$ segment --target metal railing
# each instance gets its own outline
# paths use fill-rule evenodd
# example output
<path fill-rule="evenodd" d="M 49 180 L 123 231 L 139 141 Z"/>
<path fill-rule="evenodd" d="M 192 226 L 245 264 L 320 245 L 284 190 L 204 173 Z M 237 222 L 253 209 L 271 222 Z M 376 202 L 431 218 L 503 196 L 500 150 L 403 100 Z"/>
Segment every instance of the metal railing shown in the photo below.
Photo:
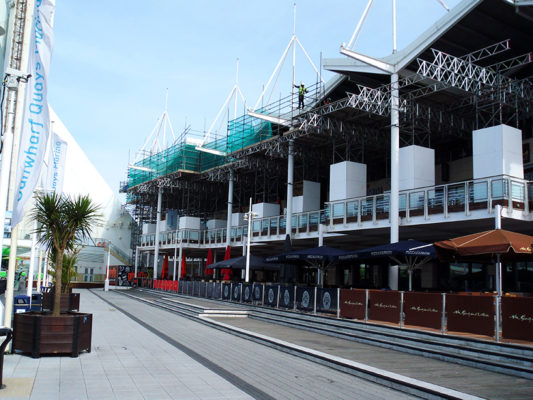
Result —
<path fill-rule="evenodd" d="M 495 205 L 500 204 L 510 212 L 516 210 L 528 215 L 533 206 L 533 182 L 507 176 L 496 176 L 486 178 L 401 191 L 399 195 L 399 214 L 402 224 L 420 223 L 438 216 L 445 218 L 462 215 L 468 217 L 477 212 L 484 211 L 491 214 Z M 326 209 L 292 214 L 292 234 L 295 238 L 318 233 L 319 225 L 324 223 L 327 227 L 353 230 L 363 226 L 367 227 L 381 223 L 389 224 L 390 193 L 346 199 L 326 203 Z M 184 229 L 160 233 L 160 245 L 176 244 L 180 241 L 187 244 L 210 245 L 224 245 L 226 241 L 226 228 L 203 230 Z M 252 225 L 251 240 L 282 239 L 286 236 L 286 216 L 281 215 L 254 219 Z M 248 225 L 232 226 L 230 233 L 230 243 L 242 243 L 248 235 Z M 141 246 L 155 246 L 155 234 L 148 234 L 141 237 Z"/>

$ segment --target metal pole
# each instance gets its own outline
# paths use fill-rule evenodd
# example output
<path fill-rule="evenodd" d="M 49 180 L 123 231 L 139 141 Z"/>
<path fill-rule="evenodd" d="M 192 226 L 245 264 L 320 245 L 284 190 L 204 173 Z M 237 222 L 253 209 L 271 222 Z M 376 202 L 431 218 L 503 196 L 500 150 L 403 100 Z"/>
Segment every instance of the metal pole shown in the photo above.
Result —
<path fill-rule="evenodd" d="M 28 277 L 27 279 L 28 283 L 26 293 L 27 296 L 30 297 L 30 301 L 31 303 L 31 298 L 33 287 L 33 277 L 35 270 L 36 253 L 37 241 L 37 234 L 35 231 L 37 228 L 37 223 L 35 220 L 34 225 L 34 231 L 32 234 L 32 238 L 30 258 L 30 263 L 28 273 Z"/>
<path fill-rule="evenodd" d="M 391 164 L 390 168 L 391 172 L 390 212 L 390 242 L 394 243 L 399 241 L 399 100 L 398 77 L 397 73 L 391 74 Z M 393 266 L 389 268 L 389 287 L 394 290 L 398 290 L 398 266 Z"/>
<path fill-rule="evenodd" d="M 155 280 L 157 279 L 159 251 L 160 224 L 161 214 L 162 192 L 162 187 L 158 188 L 157 208 L 156 221 L 155 244 L 154 270 L 153 275 Z"/>
<path fill-rule="evenodd" d="M 179 253 L 178 257 L 179 261 L 178 270 L 178 279 L 180 282 L 181 278 L 182 266 L 183 248 L 183 244 L 181 239 L 180 237 L 179 249 Z"/>
<path fill-rule="evenodd" d="M 287 204 L 286 227 L 286 232 L 290 237 L 292 234 L 292 226 L 293 194 L 293 190 L 294 168 L 294 140 L 289 140 L 288 155 L 288 166 L 287 189 Z"/>
<path fill-rule="evenodd" d="M 134 265 L 134 278 L 137 278 L 138 271 L 138 267 L 139 251 L 139 246 L 136 246 L 135 258 Z"/>
<path fill-rule="evenodd" d="M 251 236 L 252 220 L 253 216 L 252 209 L 252 200 L 251 196 L 249 201 L 248 222 L 248 233 L 247 244 L 246 261 L 246 265 L 245 282 L 248 283 L 249 281 L 250 258 Z"/>
<path fill-rule="evenodd" d="M 40 293 L 41 293 L 41 289 L 43 273 L 43 267 L 42 263 L 43 259 L 43 254 L 42 250 L 39 249 L 39 253 L 37 277 L 37 292 Z"/>
<path fill-rule="evenodd" d="M 112 243 L 108 242 L 108 251 L 107 260 L 106 275 L 104 285 L 104 291 L 106 291 L 106 293 L 109 289 L 109 277 L 110 259 L 111 244 Z"/>
<path fill-rule="evenodd" d="M 173 279 L 175 282 L 176 278 L 177 260 L 178 253 L 177 255 L 177 253 L 178 245 L 176 241 L 174 251 L 173 269 Z"/>
<path fill-rule="evenodd" d="M 233 208 L 232 205 L 233 201 L 234 181 L 234 172 L 231 168 L 229 177 L 228 188 L 228 196 L 227 215 L 227 219 L 226 246 L 229 246 L 231 241 L 232 212 Z"/>

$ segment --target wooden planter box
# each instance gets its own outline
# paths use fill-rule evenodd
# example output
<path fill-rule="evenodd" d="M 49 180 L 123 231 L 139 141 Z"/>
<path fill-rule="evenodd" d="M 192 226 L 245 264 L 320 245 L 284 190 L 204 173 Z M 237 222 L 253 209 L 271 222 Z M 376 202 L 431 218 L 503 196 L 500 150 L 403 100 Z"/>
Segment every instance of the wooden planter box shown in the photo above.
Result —
<path fill-rule="evenodd" d="M 51 313 L 33 312 L 15 314 L 14 323 L 13 351 L 19 350 L 25 353 L 30 353 L 33 358 L 38 358 L 43 354 L 69 354 L 73 357 L 77 357 L 82 350 L 91 351 L 92 329 L 92 314 L 80 313 L 65 313 L 58 317 L 54 317 Z"/>
<path fill-rule="evenodd" d="M 61 294 L 61 308 L 60 312 L 63 313 L 71 311 L 79 311 L 80 303 L 80 293 L 71 293 L 69 294 Z M 53 299 L 54 293 L 52 292 L 50 293 L 43 293 L 42 302 L 42 311 L 52 311 L 53 305 Z"/>

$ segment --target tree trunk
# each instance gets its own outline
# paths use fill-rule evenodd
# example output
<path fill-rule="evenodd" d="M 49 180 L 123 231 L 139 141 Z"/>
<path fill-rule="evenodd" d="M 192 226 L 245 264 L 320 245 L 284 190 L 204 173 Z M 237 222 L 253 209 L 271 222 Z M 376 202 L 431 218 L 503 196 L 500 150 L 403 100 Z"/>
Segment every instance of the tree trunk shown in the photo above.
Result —
<path fill-rule="evenodd" d="M 63 255 L 63 251 L 58 251 L 56 255 L 56 269 L 55 274 L 56 272 L 55 281 L 56 279 L 54 295 L 53 310 L 53 316 L 60 316 L 61 308 L 61 297 L 62 289 L 61 291 L 62 283 L 62 273 Z"/>

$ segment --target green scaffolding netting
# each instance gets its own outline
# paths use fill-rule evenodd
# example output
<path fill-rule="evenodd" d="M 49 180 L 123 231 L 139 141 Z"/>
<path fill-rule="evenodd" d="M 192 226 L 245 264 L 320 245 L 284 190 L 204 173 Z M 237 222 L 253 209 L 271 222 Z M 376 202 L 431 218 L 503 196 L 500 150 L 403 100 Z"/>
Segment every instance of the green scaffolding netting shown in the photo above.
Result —
<path fill-rule="evenodd" d="M 180 170 L 195 172 L 203 172 L 231 161 L 230 154 L 271 137 L 272 129 L 270 122 L 244 115 L 229 122 L 227 136 L 207 143 L 203 147 L 215 151 L 220 154 L 213 154 L 208 152 L 197 150 L 195 146 L 183 143 L 173 145 L 163 151 L 149 156 L 134 164 L 134 167 L 130 167 L 128 173 L 128 187 L 133 187 L 140 184 Z"/>

